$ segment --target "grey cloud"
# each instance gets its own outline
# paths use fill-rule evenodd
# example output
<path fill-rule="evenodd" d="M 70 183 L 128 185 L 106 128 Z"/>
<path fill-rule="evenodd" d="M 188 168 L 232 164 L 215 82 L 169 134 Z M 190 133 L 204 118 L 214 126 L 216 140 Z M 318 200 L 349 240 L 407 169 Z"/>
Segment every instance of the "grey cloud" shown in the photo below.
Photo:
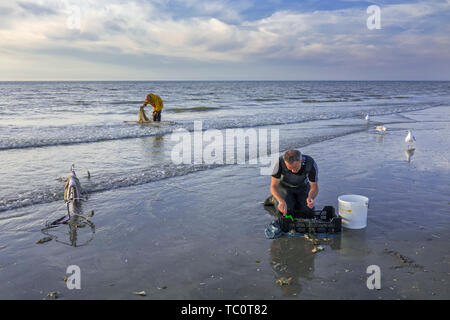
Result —
<path fill-rule="evenodd" d="M 10 16 L 14 11 L 14 9 L 13 8 L 0 6 L 0 15 L 3 19 L 6 16 Z"/>
<path fill-rule="evenodd" d="M 106 45 L 96 45 L 89 50 L 81 49 L 68 46 L 58 46 L 43 48 L 31 51 L 32 54 L 39 54 L 47 56 L 62 57 L 67 57 L 77 59 L 81 61 L 87 61 L 95 63 L 110 65 L 120 66 L 139 69 L 145 67 L 161 65 L 164 60 L 175 60 L 162 56 L 151 54 L 146 54 L 137 56 L 124 53 L 120 48 L 113 47 Z"/>
<path fill-rule="evenodd" d="M 0 29 L 7 29 L 15 19 L 15 13 L 17 11 L 12 8 L 8 7 L 4 7 L 0 6 Z"/>
<path fill-rule="evenodd" d="M 117 32 L 123 32 L 124 30 L 118 23 L 110 21 L 106 21 L 104 24 L 104 28 L 108 31 Z"/>
<path fill-rule="evenodd" d="M 38 16 L 43 15 L 55 15 L 59 13 L 55 10 L 51 8 L 41 5 L 33 3 L 25 2 L 18 2 L 17 4 L 23 9 L 26 11 Z"/>
<path fill-rule="evenodd" d="M 237 42 L 228 41 L 230 42 L 222 42 L 208 46 L 208 49 L 212 51 L 221 52 L 226 52 L 235 50 L 240 49 L 243 47 L 243 44 L 239 42 L 235 41 Z"/>
<path fill-rule="evenodd" d="M 74 41 L 79 40 L 96 41 L 100 40 L 100 39 L 99 35 L 94 33 L 88 32 L 81 32 L 78 30 L 74 29 L 74 30 L 67 29 L 63 32 L 59 33 L 52 33 L 46 34 L 46 37 L 51 40 L 60 41 Z"/>

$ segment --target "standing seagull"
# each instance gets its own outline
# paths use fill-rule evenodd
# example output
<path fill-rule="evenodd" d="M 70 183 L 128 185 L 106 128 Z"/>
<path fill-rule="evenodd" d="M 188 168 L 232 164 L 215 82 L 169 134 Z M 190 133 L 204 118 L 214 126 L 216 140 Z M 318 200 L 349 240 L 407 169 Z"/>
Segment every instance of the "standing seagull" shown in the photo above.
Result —
<path fill-rule="evenodd" d="M 369 117 L 368 113 L 365 117 L 365 119 L 368 123 L 369 121 Z"/>
<path fill-rule="evenodd" d="M 408 134 L 405 139 L 405 142 L 410 143 L 414 142 L 415 141 L 416 141 L 415 137 L 412 134 L 410 130 L 408 130 Z M 408 144 L 408 148 L 410 147 Z"/>

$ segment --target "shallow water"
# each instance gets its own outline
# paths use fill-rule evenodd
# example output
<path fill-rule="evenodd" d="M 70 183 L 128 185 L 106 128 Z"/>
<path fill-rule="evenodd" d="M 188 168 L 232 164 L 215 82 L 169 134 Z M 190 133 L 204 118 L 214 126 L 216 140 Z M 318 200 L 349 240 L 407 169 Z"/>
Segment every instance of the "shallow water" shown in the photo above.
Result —
<path fill-rule="evenodd" d="M 230 122 L 226 111 L 198 111 L 163 113 L 164 119 L 179 122 L 192 130 L 194 119 L 205 117 L 204 128 L 225 128 L 241 125 L 280 130 L 280 149 L 297 148 L 314 157 L 319 167 L 319 193 L 316 206 L 333 205 L 337 208 L 337 197 L 342 194 L 362 194 L 370 198 L 367 230 L 345 230 L 316 255 L 310 253 L 311 245 L 302 238 L 265 239 L 263 229 L 274 219 L 260 204 L 269 194 L 270 177 L 260 175 L 259 165 L 175 165 L 168 160 L 174 144 L 169 133 L 155 135 L 152 128 L 129 128 L 122 125 L 123 114 L 111 114 L 118 120 L 111 139 L 85 143 L 63 143 L 56 129 L 38 121 L 33 125 L 21 123 L 17 114 L 14 125 L 2 117 L 2 143 L 13 140 L 26 144 L 37 137 L 41 141 L 57 141 L 51 145 L 0 149 L 2 164 L 0 168 L 0 297 L 39 299 L 57 289 L 64 298 L 80 299 L 99 298 L 136 299 L 132 292 L 146 290 L 150 299 L 174 299 L 369 298 L 427 298 L 434 290 L 438 298 L 448 298 L 448 238 L 450 223 L 448 212 L 449 150 L 448 83 L 399 83 L 391 86 L 390 96 L 411 96 L 411 100 L 402 107 L 383 104 L 362 109 L 352 104 L 321 106 L 308 102 L 311 114 L 310 121 L 298 121 L 305 113 L 280 111 L 271 105 L 278 89 L 284 93 L 284 101 L 299 101 L 292 98 L 302 94 L 298 88 L 309 88 L 310 95 L 304 99 L 325 100 L 330 95 L 358 94 L 369 105 L 387 94 L 388 84 L 375 82 L 359 83 L 294 83 L 295 90 L 288 89 L 292 83 L 188 83 L 153 83 L 168 91 L 182 88 L 186 94 L 192 90 L 206 96 L 236 93 L 227 104 L 249 95 L 238 111 L 247 115 Z M 41 245 L 34 243 L 45 235 L 41 231 L 46 222 L 61 217 L 66 210 L 62 200 L 63 182 L 71 163 L 76 163 L 82 186 L 88 190 L 90 197 L 83 205 L 84 214 L 96 210 L 92 222 L 95 228 L 85 227 L 77 230 L 75 244 L 73 231 L 65 224 L 51 231 L 57 239 Z M 144 83 L 66 83 L 59 86 L 77 92 L 96 92 L 95 96 L 114 94 Z M 374 293 L 365 288 L 366 268 L 370 263 L 382 266 L 384 291 Z M 63 280 L 67 265 L 80 265 L 83 275 L 82 291 L 68 291 Z M 398 251 L 422 265 L 422 269 L 406 266 L 396 269 L 396 257 L 385 253 L 385 249 Z M 74 134 L 79 139 L 103 124 L 89 125 L 89 116 L 79 112 L 82 131 Z M 409 128 L 416 137 L 415 152 L 407 162 L 404 138 Z M 36 137 L 14 137 L 3 125 L 36 131 Z M 267 125 L 268 118 L 256 111 L 255 107 L 279 112 L 271 121 L 282 120 L 290 124 Z M 292 285 L 281 287 L 274 282 L 281 277 L 294 277 Z M 140 137 L 122 138 L 125 130 L 143 131 Z M 374 124 L 384 124 L 388 129 L 384 135 L 373 130 Z M 252 92 L 251 88 L 271 92 L 265 99 Z M 371 110 L 372 119 L 369 125 L 364 121 L 365 110 Z M 124 107 L 124 98 L 116 97 L 114 106 Z M 91 179 L 86 178 L 86 170 L 91 170 Z M 53 87 L 46 83 L 35 86 Z M 398 107 L 408 112 L 397 113 Z M 410 288 L 418 285 L 422 291 Z M 184 106 L 193 106 L 186 100 Z M 297 107 L 303 111 L 301 102 Z"/>
<path fill-rule="evenodd" d="M 71 164 L 75 164 L 85 187 L 90 193 L 141 184 L 157 179 L 182 175 L 199 170 L 207 170 L 211 166 L 175 165 L 169 158 L 174 145 L 170 138 L 173 131 L 179 128 L 194 130 L 193 120 L 202 120 L 202 129 L 252 128 L 273 128 L 293 132 L 280 135 L 280 149 L 304 145 L 365 129 L 365 121 L 353 121 L 362 117 L 367 113 L 372 116 L 417 110 L 445 104 L 449 97 L 449 82 L 214 82 L 0 82 L 0 153 L 2 164 L 0 171 L 0 218 L 4 211 L 38 203 L 47 203 L 59 199 L 61 195 L 61 179 L 66 176 Z M 166 101 L 162 119 L 176 122 L 174 126 L 143 126 L 126 124 L 122 121 L 137 119 L 137 111 L 148 90 L 157 93 Z M 329 127 L 326 120 L 339 120 L 338 127 Z M 87 169 L 96 179 L 86 181 Z"/>

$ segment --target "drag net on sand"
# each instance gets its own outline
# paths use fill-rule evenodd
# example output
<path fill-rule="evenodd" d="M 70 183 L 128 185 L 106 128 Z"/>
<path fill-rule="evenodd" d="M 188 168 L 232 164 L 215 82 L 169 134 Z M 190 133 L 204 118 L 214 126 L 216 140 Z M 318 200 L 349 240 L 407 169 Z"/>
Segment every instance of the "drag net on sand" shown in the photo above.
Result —
<path fill-rule="evenodd" d="M 141 106 L 139 110 L 138 118 L 138 122 L 143 122 L 150 121 L 150 120 L 147 116 L 145 112 L 143 107 Z"/>

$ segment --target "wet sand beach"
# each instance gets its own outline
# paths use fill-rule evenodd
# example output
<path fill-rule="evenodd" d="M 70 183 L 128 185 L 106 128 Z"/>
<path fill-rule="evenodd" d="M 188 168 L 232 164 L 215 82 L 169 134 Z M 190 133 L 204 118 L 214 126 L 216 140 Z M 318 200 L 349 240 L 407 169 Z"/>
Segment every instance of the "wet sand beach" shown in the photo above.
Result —
<path fill-rule="evenodd" d="M 319 195 L 316 200 L 316 208 L 331 205 L 338 209 L 337 196 L 344 194 L 362 194 L 370 199 L 367 228 L 362 230 L 343 229 L 341 234 L 332 236 L 324 251 L 312 254 L 313 245 L 301 237 L 287 237 L 271 240 L 265 238 L 264 229 L 274 218 L 264 209 L 262 202 L 269 194 L 270 176 L 262 176 L 257 165 L 231 165 L 142 184 L 93 193 L 83 205 L 84 212 L 96 211 L 91 220 L 95 226 L 95 234 L 89 226 L 77 230 L 76 247 L 71 246 L 68 226 L 60 226 L 51 231 L 58 238 L 43 244 L 34 243 L 45 236 L 41 230 L 47 220 L 55 219 L 64 213 L 63 201 L 37 204 L 7 211 L 0 222 L 0 299 L 52 299 L 46 294 L 57 290 L 60 299 L 450 299 L 450 255 L 448 244 L 450 239 L 449 164 L 449 107 L 436 107 L 420 111 L 370 117 L 372 122 L 367 125 L 360 118 L 321 121 L 322 129 L 337 133 L 355 124 L 359 126 L 354 133 L 299 145 L 293 142 L 298 130 L 314 130 L 310 122 L 280 130 L 283 140 L 281 151 L 293 147 L 314 158 L 319 166 Z M 68 290 L 64 281 L 68 265 L 78 265 L 81 270 L 81 290 Z M 377 264 L 381 270 L 381 290 L 368 290 L 366 268 Z M 405 137 L 410 128 L 416 137 L 414 154 L 407 161 Z M 384 124 L 388 129 L 383 135 L 373 129 L 374 123 Z M 293 278 L 291 284 L 281 286 L 275 282 L 282 277 Z M 148 294 L 143 298 L 132 293 L 143 290 Z M 97 178 L 93 170 L 92 181 Z"/>

